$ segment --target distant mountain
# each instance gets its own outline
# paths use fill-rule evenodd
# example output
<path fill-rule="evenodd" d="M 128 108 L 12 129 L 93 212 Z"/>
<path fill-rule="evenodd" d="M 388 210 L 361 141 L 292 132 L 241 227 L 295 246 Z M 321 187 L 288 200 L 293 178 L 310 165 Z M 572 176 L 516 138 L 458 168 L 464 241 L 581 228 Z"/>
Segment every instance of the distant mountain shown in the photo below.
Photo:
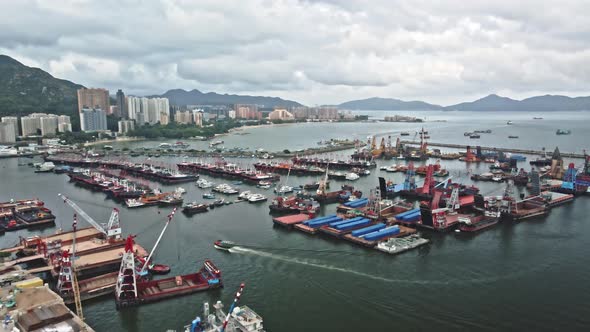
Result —
<path fill-rule="evenodd" d="M 13 115 L 24 115 L 36 112 L 48 112 L 58 114 L 65 114 L 71 116 L 77 114 L 77 90 L 83 86 L 69 81 L 56 78 L 41 69 L 26 66 L 11 57 L 4 55 L 0 55 L 0 116 Z M 77 117 L 72 117 L 74 127 L 77 127 Z"/>
<path fill-rule="evenodd" d="M 189 91 L 181 89 L 172 89 L 160 96 L 168 98 L 172 105 L 210 105 L 233 104 L 254 104 L 269 108 L 276 107 L 288 107 L 303 106 L 300 103 L 275 97 L 240 95 L 219 94 L 214 92 L 203 93 L 196 89 Z"/>
<path fill-rule="evenodd" d="M 537 96 L 521 100 L 516 100 L 492 94 L 472 102 L 466 102 L 445 107 L 446 110 L 471 111 L 503 111 L 512 112 L 525 111 L 532 112 L 555 111 L 571 111 L 590 110 L 590 97 L 572 97 L 556 95 L 551 95 Z"/>
<path fill-rule="evenodd" d="M 366 99 L 350 101 L 337 105 L 339 109 L 356 110 L 441 110 L 444 108 L 439 105 L 435 105 L 420 101 L 406 101 L 390 98 L 382 98 L 374 97 Z"/>

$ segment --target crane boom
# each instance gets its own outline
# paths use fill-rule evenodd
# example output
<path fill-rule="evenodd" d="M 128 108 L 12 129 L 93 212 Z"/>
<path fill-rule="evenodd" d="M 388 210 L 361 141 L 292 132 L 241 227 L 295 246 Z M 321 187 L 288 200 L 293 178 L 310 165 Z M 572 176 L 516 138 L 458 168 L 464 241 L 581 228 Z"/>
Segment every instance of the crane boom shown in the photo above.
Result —
<path fill-rule="evenodd" d="M 118 209 L 114 208 L 106 229 L 102 225 L 97 222 L 91 217 L 74 202 L 64 195 L 60 193 L 57 195 L 62 198 L 64 202 L 71 206 L 77 213 L 96 229 L 105 235 L 109 238 L 114 237 L 119 237 L 121 233 L 121 229 L 119 225 Z"/>
<path fill-rule="evenodd" d="M 140 271 L 140 275 L 144 273 L 149 264 L 149 262 L 151 258 L 159 244 L 169 224 L 172 220 L 176 211 L 175 207 L 172 212 L 168 215 L 168 218 L 163 229 L 149 255 L 145 261 Z"/>

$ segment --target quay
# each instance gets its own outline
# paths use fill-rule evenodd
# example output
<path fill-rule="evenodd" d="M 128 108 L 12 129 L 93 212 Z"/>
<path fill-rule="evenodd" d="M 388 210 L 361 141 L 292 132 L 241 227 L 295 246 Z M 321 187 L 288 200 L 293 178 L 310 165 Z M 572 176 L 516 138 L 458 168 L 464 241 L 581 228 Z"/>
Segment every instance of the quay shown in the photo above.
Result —
<path fill-rule="evenodd" d="M 545 151 L 536 150 L 528 149 L 508 148 L 496 147 L 488 147 L 482 146 L 475 144 L 460 144 L 429 142 L 428 143 L 429 146 L 440 147 L 454 148 L 461 149 L 465 149 L 469 146 L 480 146 L 482 150 L 497 151 L 513 153 L 527 154 L 534 155 L 544 155 Z M 561 157 L 574 158 L 585 158 L 584 154 L 579 153 L 561 152 Z M 418 141 L 401 141 L 402 144 L 413 145 L 419 145 L 422 144 Z"/>

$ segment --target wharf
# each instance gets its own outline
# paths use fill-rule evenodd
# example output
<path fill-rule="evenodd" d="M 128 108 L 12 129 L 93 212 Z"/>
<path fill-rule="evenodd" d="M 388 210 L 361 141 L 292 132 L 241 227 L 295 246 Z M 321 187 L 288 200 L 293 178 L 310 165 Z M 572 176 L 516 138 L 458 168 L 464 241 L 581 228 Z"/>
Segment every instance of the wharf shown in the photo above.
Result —
<path fill-rule="evenodd" d="M 13 327 L 19 331 L 82 331 L 93 332 L 94 330 L 89 326 L 66 306 L 60 296 L 45 286 L 38 286 L 40 287 L 24 288 L 17 290 L 14 297 L 16 304 L 11 310 L 4 323 L 7 332 Z M 12 286 L 2 287 L 2 298 L 13 288 Z"/>
<path fill-rule="evenodd" d="M 504 152 L 525 154 L 536 155 L 544 155 L 546 151 L 527 149 L 508 148 L 494 147 L 490 147 L 480 146 L 482 150 L 499 151 Z M 428 144 L 429 146 L 444 147 L 450 148 L 465 149 L 469 146 L 475 146 L 472 144 L 460 144 L 442 143 L 430 142 L 429 140 Z M 576 153 L 565 152 L 561 152 L 561 157 L 572 158 L 585 158 L 584 154 Z M 420 141 L 408 141 L 404 140 L 399 143 L 410 145 L 420 145 Z"/>

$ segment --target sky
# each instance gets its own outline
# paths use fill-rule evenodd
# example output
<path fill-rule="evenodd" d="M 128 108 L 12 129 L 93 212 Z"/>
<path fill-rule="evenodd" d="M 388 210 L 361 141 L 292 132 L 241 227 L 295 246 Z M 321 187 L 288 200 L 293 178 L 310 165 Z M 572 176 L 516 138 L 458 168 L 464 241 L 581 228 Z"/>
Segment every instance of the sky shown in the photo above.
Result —
<path fill-rule="evenodd" d="M 0 5 L 0 54 L 6 54 L 27 65 L 41 68 L 56 76 L 90 87 L 106 87 L 113 93 L 121 87 L 127 94 L 142 95 L 160 94 L 175 88 L 210 92 L 279 96 L 309 105 L 336 104 L 349 100 L 377 97 L 419 100 L 446 105 L 472 100 L 494 93 L 517 99 L 541 94 L 590 95 L 590 0 L 521 0 L 517 1 L 413 0 L 307 0 L 240 0 L 59 0 L 1 0 Z"/>

